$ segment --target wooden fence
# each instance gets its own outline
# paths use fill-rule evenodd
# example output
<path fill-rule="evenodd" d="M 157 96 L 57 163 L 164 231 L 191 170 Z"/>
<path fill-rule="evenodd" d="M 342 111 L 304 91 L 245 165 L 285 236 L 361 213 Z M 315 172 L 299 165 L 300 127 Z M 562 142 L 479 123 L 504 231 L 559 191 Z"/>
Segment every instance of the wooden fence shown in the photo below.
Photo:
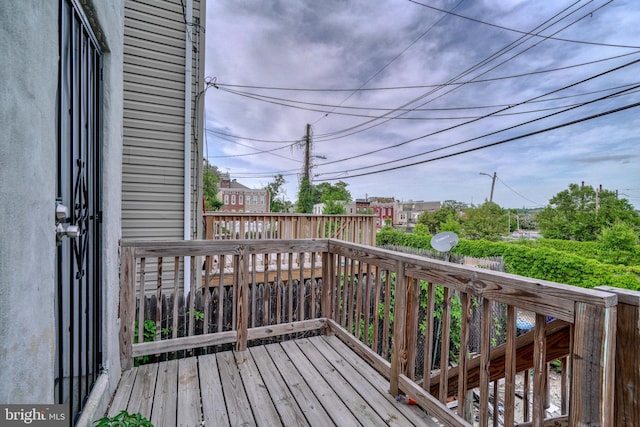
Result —
<path fill-rule="evenodd" d="M 266 213 L 259 214 L 243 213 L 208 212 L 204 214 L 206 240 L 270 239 L 288 240 L 292 239 L 331 238 L 374 246 L 376 242 L 376 217 L 372 215 L 325 215 Z"/>
<path fill-rule="evenodd" d="M 609 425 L 614 416 L 614 355 L 616 343 L 617 295 L 606 291 L 582 289 L 331 239 L 291 240 L 148 242 L 129 243 L 122 249 L 120 320 L 122 366 L 131 367 L 134 358 L 201 348 L 212 349 L 220 345 L 234 345 L 239 352 L 247 348 L 248 341 L 322 331 L 335 334 L 390 380 L 390 394 L 407 394 L 446 425 L 465 426 L 476 412 L 481 425 Z M 192 293 L 182 305 L 167 301 L 180 301 L 176 278 L 173 292 L 165 296 L 166 286 L 159 282 L 155 292 L 145 288 L 145 265 L 157 265 L 170 258 L 177 263 L 185 257 L 205 259 L 204 289 Z M 544 412 L 548 402 L 548 363 L 562 359 L 565 382 L 562 415 L 552 419 Z M 526 371 L 527 391 L 533 401 L 526 405 L 527 414 L 515 414 L 516 376 Z M 478 352 L 469 351 L 469 333 L 474 303 L 479 306 L 481 335 Z M 530 330 L 518 337 L 518 312 L 523 309 L 536 314 Z M 145 341 L 144 328 L 137 327 L 145 322 L 155 324 L 153 341 Z M 504 319 L 495 319 L 494 306 L 504 307 Z M 496 328 L 501 328 L 503 344 L 494 339 Z M 418 348 L 423 347 L 423 359 L 418 367 Z M 148 310 L 149 301 L 156 301 L 155 309 Z M 179 327 L 179 316 L 184 316 L 183 327 Z M 480 402 L 473 406 L 473 392 Z M 211 267 L 217 258 L 219 268 Z"/>

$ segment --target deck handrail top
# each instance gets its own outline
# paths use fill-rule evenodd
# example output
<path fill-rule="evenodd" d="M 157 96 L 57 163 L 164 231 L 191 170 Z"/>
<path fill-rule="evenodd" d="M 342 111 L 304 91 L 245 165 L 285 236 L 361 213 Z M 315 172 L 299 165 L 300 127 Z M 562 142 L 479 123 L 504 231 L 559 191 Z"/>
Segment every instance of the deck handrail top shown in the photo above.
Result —
<path fill-rule="evenodd" d="M 546 280 L 538 279 L 461 264 L 453 264 L 449 262 L 425 257 L 421 255 L 399 252 L 389 249 L 368 246 L 350 242 L 329 239 L 329 252 L 339 252 L 341 248 L 367 252 L 367 254 L 396 261 L 408 263 L 417 267 L 435 267 L 439 270 L 449 273 L 459 281 L 466 280 L 481 284 L 475 287 L 489 286 L 498 279 L 502 283 L 508 283 L 509 285 L 543 287 L 547 290 L 555 290 L 565 296 L 569 293 L 574 302 L 582 302 L 607 307 L 617 306 L 619 296 L 601 287 L 597 289 L 588 289 Z"/>
<path fill-rule="evenodd" d="M 568 298 L 573 301 L 607 307 L 612 307 L 618 304 L 619 295 L 604 289 L 587 289 L 569 285 L 459 264 L 455 264 L 414 254 L 403 253 L 392 250 L 343 241 L 337 239 L 324 238 L 318 239 L 262 240 L 245 239 L 241 240 L 199 240 L 151 241 L 129 240 L 122 241 L 121 246 L 133 248 L 135 257 L 184 255 L 197 256 L 236 254 L 243 252 L 247 254 L 259 254 L 279 252 L 288 253 L 311 251 L 326 251 L 338 254 L 348 252 L 350 256 L 358 257 L 352 252 L 360 252 L 367 262 L 384 267 L 399 262 L 415 269 L 415 276 L 428 275 L 428 270 L 437 270 L 452 282 L 463 288 L 473 287 L 477 294 L 481 295 L 488 292 L 498 292 L 500 288 L 506 285 L 512 290 L 531 294 L 540 288 L 558 298 Z"/>

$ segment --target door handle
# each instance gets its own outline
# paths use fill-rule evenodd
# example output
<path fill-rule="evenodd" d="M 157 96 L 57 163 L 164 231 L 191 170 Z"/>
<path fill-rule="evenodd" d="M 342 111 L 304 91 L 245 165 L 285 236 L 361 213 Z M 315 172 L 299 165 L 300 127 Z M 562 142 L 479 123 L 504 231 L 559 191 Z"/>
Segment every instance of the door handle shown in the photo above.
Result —
<path fill-rule="evenodd" d="M 73 225 L 65 222 L 69 219 L 69 209 L 63 204 L 59 202 L 56 202 L 55 215 L 55 219 L 56 225 L 55 229 L 56 235 L 56 240 L 59 245 L 63 237 L 75 238 L 79 236 L 79 228 L 77 225 Z"/>

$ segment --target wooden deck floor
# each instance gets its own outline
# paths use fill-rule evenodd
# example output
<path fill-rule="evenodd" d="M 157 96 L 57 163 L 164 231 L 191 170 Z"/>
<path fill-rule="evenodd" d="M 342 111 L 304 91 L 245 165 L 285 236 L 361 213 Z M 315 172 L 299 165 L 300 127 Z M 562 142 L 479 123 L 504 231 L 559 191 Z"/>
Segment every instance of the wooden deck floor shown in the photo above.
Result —
<path fill-rule="evenodd" d="M 440 424 L 417 407 L 397 402 L 388 392 L 389 383 L 335 336 L 319 336 L 249 348 L 246 352 L 224 352 L 145 365 L 124 372 L 109 411 L 110 417 L 125 409 L 130 413 L 140 413 L 150 419 L 155 426 L 280 426 L 403 426 L 435 426 Z"/>

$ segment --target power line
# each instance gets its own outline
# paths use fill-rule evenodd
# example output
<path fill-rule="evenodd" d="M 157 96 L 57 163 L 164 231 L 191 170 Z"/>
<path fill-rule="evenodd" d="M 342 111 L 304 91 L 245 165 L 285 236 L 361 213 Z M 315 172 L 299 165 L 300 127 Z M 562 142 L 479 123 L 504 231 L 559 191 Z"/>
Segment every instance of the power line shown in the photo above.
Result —
<path fill-rule="evenodd" d="M 495 131 L 479 136 L 441 147 L 402 158 L 372 165 L 351 169 L 349 171 L 368 169 L 374 167 L 380 166 L 414 158 L 464 144 L 510 130 L 529 124 L 560 114 L 567 112 L 571 110 L 610 98 L 618 94 L 613 94 L 579 104 L 579 105 L 568 108 L 562 111 L 550 114 L 515 125 Z M 636 88 L 640 88 L 640 84 L 636 87 L 625 90 L 631 90 Z M 624 92 L 624 90 L 618 93 Z M 330 172 L 324 174 L 330 174 Z"/>
<path fill-rule="evenodd" d="M 414 109 L 397 109 L 356 107 L 347 107 L 324 104 L 303 102 L 294 100 L 289 100 L 265 96 L 257 94 L 251 94 L 234 91 L 227 91 L 238 95 L 270 103 L 313 112 L 324 112 L 339 115 L 353 117 L 376 118 L 380 116 L 357 113 L 337 112 L 334 110 L 339 108 L 350 109 L 393 111 L 419 112 L 430 111 L 445 111 L 490 108 L 489 106 L 483 107 L 453 108 L 430 109 L 428 108 L 422 109 L 418 108 Z M 455 120 L 474 119 L 484 116 L 466 116 L 444 117 L 414 117 L 416 116 L 406 117 L 400 115 L 389 118 L 392 120 L 416 120 L 420 121 L 431 120 Z M 559 106 L 499 114 L 495 114 L 491 117 L 496 117 L 526 114 L 545 111 L 555 110 L 578 104 L 570 104 Z M 297 103 L 307 105 L 334 107 L 333 110 L 326 110 L 303 107 L 277 102 L 270 101 L 261 98 L 277 99 L 288 102 Z M 538 100 L 532 102 L 547 102 L 551 100 Z M 604 90 L 589 92 L 591 93 L 608 91 Z M 501 104 L 502 108 L 511 104 Z M 573 95 L 577 97 L 582 95 Z"/>
<path fill-rule="evenodd" d="M 455 81 L 479 69 L 512 50 L 526 41 L 526 37 L 522 35 L 519 39 L 509 44 L 465 71 L 448 81 L 450 82 Z M 349 133 L 345 133 L 376 121 L 378 119 L 372 119 L 355 126 L 323 135 L 317 138 L 334 136 L 343 133 L 339 138 L 353 135 L 381 125 L 392 119 L 387 116 L 391 113 L 387 113 L 380 117 L 383 121 L 372 125 L 364 129 Z M 573 7 L 577 2 L 572 4 L 537 26 L 536 29 L 548 24 L 541 32 L 564 20 L 569 16 L 584 8 L 594 0 L 591 0 L 586 4 L 571 12 L 567 15 L 558 19 L 550 24 L 548 23 Z M 476 79 L 482 76 L 542 43 L 548 39 L 543 39 L 532 45 L 514 55 L 489 69 L 474 77 Z M 399 107 L 403 108 L 421 100 L 437 92 L 443 88 L 436 88 Z M 573 25 L 588 16 L 611 2 L 611 1 L 586 14 L 552 34 L 554 35 Z M 459 85 L 436 97 L 428 100 L 417 107 L 421 107 L 442 97 L 453 92 L 464 85 Z M 400 115 L 407 114 L 402 112 Z"/>
<path fill-rule="evenodd" d="M 422 139 L 429 137 L 469 124 L 505 111 L 520 105 L 524 105 L 534 100 L 548 96 L 597 78 L 640 62 L 640 59 L 638 59 L 590 77 L 554 90 L 546 93 L 512 105 L 480 117 L 442 129 L 392 145 L 375 150 L 345 158 L 319 164 L 318 166 L 323 166 L 328 164 L 332 164 L 350 160 L 394 148 Z"/>
<path fill-rule="evenodd" d="M 441 156 L 412 163 L 370 172 L 353 175 L 347 177 L 318 179 L 320 181 L 331 181 L 339 179 L 352 178 L 371 175 L 405 168 L 417 165 L 457 156 L 506 143 L 565 127 L 612 114 L 640 106 L 640 102 L 638 102 L 621 107 L 561 124 L 550 127 L 544 129 L 505 139 L 499 141 Z"/>
<path fill-rule="evenodd" d="M 512 188 L 503 181 L 500 177 L 496 175 L 496 178 L 506 187 L 515 194 L 522 198 L 523 199 L 532 203 L 537 206 L 544 206 L 544 204 L 539 203 L 528 198 L 524 196 Z"/>
<path fill-rule="evenodd" d="M 412 3 L 453 16 L 500 29 L 525 35 L 565 42 L 598 46 L 606 47 L 638 49 L 640 46 L 617 44 L 613 44 L 598 42 L 593 42 L 561 38 L 550 36 L 545 36 L 537 33 L 527 32 L 488 22 L 462 15 L 413 0 L 406 0 Z"/>
<path fill-rule="evenodd" d="M 251 95 L 264 98 L 298 103 L 310 105 L 317 105 L 340 108 L 350 108 L 373 109 L 364 107 L 350 107 L 346 106 L 329 104 L 316 104 L 269 96 L 255 93 L 239 91 L 227 90 L 227 88 L 257 89 L 262 90 L 283 91 L 306 92 L 356 92 L 385 91 L 432 88 L 490 82 L 527 77 L 534 75 L 566 70 L 622 58 L 640 53 L 640 50 L 581 63 L 555 68 L 528 72 L 514 75 L 502 76 L 484 79 L 475 79 L 459 82 L 449 82 L 423 85 L 395 86 L 367 88 L 340 88 L 336 89 L 326 88 L 291 88 L 267 86 L 243 85 L 233 84 L 217 83 L 218 88 L 234 94 Z M 396 108 L 395 111 L 402 110 Z"/>

